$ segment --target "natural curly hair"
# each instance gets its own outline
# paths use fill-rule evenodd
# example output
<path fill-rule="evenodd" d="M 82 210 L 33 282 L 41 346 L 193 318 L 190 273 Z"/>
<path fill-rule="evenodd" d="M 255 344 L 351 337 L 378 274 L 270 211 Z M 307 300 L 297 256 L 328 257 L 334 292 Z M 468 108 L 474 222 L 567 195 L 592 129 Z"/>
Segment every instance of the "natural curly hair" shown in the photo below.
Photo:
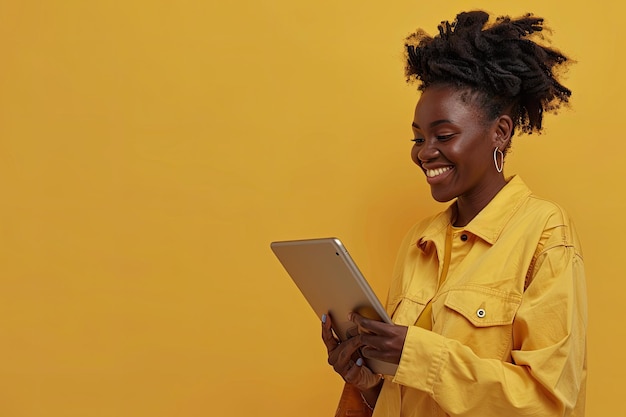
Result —
<path fill-rule="evenodd" d="M 553 112 L 567 104 L 572 92 L 558 81 L 556 71 L 572 61 L 557 50 L 536 43 L 533 39 L 541 36 L 544 19 L 528 14 L 514 20 L 507 16 L 498 17 L 494 23 L 488 25 L 489 15 L 483 11 L 461 12 L 452 23 L 445 21 L 438 26 L 439 34 L 433 38 L 420 29 L 408 36 L 405 42 L 407 83 L 417 81 L 419 91 L 433 85 L 450 85 L 472 92 L 471 96 L 485 111 L 486 116 L 491 120 L 505 113 L 510 114 L 516 127 L 526 133 L 541 132 L 543 112 Z"/>

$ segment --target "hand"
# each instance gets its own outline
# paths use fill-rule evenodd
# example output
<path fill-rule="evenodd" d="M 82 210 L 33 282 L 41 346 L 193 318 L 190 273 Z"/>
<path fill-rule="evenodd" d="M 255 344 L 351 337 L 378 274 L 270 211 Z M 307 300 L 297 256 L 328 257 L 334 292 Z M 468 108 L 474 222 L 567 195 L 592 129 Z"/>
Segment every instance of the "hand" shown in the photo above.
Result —
<path fill-rule="evenodd" d="M 322 338 L 328 350 L 328 362 L 334 369 L 346 382 L 356 386 L 359 390 L 364 391 L 377 386 L 381 380 L 381 376 L 373 373 L 370 369 L 366 367 L 358 351 L 362 346 L 361 335 L 355 336 L 344 342 L 340 343 L 333 334 L 332 327 L 332 323 L 329 315 L 325 315 L 325 319 L 322 320 Z"/>
<path fill-rule="evenodd" d="M 360 342 L 362 347 L 360 352 L 367 358 L 375 359 L 396 364 L 400 362 L 402 351 L 409 327 L 396 325 L 368 319 L 356 313 L 350 313 L 349 319 L 358 326 Z"/>

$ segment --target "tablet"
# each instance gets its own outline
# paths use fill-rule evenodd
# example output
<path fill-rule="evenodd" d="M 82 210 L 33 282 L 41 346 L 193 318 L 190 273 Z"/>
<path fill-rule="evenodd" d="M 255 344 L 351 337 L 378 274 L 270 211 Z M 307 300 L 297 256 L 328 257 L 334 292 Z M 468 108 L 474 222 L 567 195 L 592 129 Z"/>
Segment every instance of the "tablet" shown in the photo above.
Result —
<path fill-rule="evenodd" d="M 332 320 L 333 328 L 340 340 L 344 341 L 356 334 L 356 326 L 347 318 L 349 313 L 353 311 L 371 319 L 392 323 L 391 319 L 339 239 L 335 238 L 314 239 L 272 242 L 270 246 L 274 253 L 320 319 L 323 314 L 329 314 Z M 397 364 L 364 358 L 368 366 L 373 372 L 388 375 L 395 375 Z"/>

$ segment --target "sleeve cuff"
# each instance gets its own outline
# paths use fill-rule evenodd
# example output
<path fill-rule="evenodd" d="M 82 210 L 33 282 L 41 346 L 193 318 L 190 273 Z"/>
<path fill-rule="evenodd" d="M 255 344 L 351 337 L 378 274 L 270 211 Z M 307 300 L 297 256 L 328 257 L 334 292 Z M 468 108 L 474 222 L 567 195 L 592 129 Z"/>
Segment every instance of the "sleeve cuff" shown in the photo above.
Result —
<path fill-rule="evenodd" d="M 443 336 L 416 326 L 409 326 L 398 368 L 392 382 L 402 385 L 417 389 L 433 395 L 433 387 L 438 378 L 446 357 L 445 340 Z"/>

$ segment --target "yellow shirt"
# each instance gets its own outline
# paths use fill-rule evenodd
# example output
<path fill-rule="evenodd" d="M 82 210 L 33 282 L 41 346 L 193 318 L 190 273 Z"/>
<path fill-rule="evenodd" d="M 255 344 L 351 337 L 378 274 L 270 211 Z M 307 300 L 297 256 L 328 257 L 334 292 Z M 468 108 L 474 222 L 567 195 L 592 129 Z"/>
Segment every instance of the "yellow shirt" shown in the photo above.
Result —
<path fill-rule="evenodd" d="M 455 206 L 414 226 L 403 242 L 390 288 L 387 308 L 395 323 L 409 327 L 396 377 L 386 379 L 375 407 L 374 417 L 399 416 L 405 417 L 460 416 L 476 417 L 553 416 L 584 417 L 586 373 L 586 335 L 587 315 L 585 277 L 579 241 L 568 217 L 558 205 L 534 196 L 519 177 L 513 177 L 485 208 L 464 228 L 451 228 L 450 219 L 454 216 Z M 427 305 L 431 310 L 429 330 L 415 325 Z M 449 262 L 438 262 L 446 257 L 445 243 L 447 231 L 451 233 Z M 448 276 L 440 283 L 445 267 Z"/>

